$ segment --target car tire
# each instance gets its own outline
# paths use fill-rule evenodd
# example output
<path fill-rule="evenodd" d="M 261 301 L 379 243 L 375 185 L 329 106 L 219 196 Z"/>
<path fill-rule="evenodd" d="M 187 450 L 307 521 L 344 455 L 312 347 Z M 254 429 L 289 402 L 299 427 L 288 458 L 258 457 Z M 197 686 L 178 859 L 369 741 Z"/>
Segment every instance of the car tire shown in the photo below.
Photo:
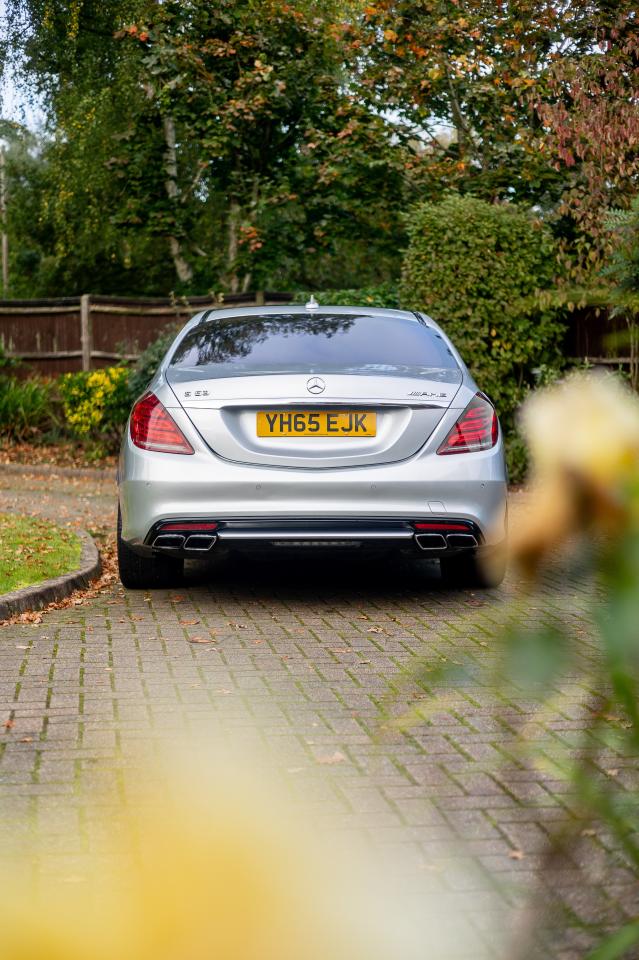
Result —
<path fill-rule="evenodd" d="M 485 589 L 498 587 L 505 577 L 507 564 L 505 550 L 500 550 L 480 558 L 476 553 L 463 553 L 447 557 L 440 558 L 440 563 L 442 579 L 447 586 Z"/>
<path fill-rule="evenodd" d="M 149 557 L 138 555 L 131 548 L 122 538 L 121 533 L 122 522 L 120 509 L 118 507 L 117 534 L 117 554 L 120 579 L 124 587 L 131 589 L 141 589 L 171 587 L 179 584 L 183 578 L 184 563 L 183 559 L 154 555 Z"/>

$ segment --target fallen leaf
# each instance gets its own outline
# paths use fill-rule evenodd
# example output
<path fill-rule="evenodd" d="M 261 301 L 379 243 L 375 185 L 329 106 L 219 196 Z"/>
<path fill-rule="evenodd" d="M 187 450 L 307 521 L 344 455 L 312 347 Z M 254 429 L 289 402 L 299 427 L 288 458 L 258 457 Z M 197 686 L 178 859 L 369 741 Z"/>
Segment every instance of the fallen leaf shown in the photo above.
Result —
<path fill-rule="evenodd" d="M 11 719 L 6 720 L 3 725 L 5 729 L 10 729 L 14 727 L 14 721 Z"/>
<path fill-rule="evenodd" d="M 580 834 L 583 837 L 592 837 L 596 836 L 596 832 L 595 830 L 591 828 L 586 828 L 588 829 L 583 829 Z"/>
<path fill-rule="evenodd" d="M 366 632 L 369 633 L 374 633 L 378 634 L 383 633 L 383 632 L 382 628 L 374 626 L 369 628 L 368 628 Z"/>
<path fill-rule="evenodd" d="M 200 623 L 200 619 L 184 619 L 186 620 L 181 620 L 178 622 L 182 625 L 195 625 Z"/>
<path fill-rule="evenodd" d="M 33 738 L 31 737 L 23 737 L 25 738 L 20 738 L 18 742 L 23 743 L 29 743 L 33 742 Z"/>
<path fill-rule="evenodd" d="M 176 595 L 169 598 L 171 602 L 175 603 L 179 603 L 183 601 L 184 601 L 185 597 L 184 595 Z M 148 599 L 151 600 L 150 596 Z"/>
<path fill-rule="evenodd" d="M 246 624 L 239 623 L 231 621 L 230 620 L 227 624 L 228 626 L 237 628 L 238 629 L 246 629 Z"/>
<path fill-rule="evenodd" d="M 338 751 L 335 751 L 333 754 L 319 757 L 316 761 L 320 764 L 328 765 L 332 765 L 340 763 L 346 761 L 344 755 Z"/>
<path fill-rule="evenodd" d="M 213 638 L 199 637 L 189 637 L 188 642 L 196 644 L 201 644 L 218 643 L 217 639 Z"/>
<path fill-rule="evenodd" d="M 508 855 L 510 859 L 519 861 L 523 859 L 525 855 L 522 850 L 518 849 L 511 849 Z"/>
<path fill-rule="evenodd" d="M 606 769 L 605 772 L 606 774 L 611 777 L 617 777 L 620 771 L 616 768 Z"/>

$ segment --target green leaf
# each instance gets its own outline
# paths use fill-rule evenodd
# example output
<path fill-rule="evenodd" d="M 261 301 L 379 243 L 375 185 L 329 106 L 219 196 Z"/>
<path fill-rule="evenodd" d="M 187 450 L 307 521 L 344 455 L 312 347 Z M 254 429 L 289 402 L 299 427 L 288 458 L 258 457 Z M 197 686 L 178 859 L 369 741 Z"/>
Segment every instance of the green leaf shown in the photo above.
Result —
<path fill-rule="evenodd" d="M 586 956 L 585 960 L 617 960 L 625 955 L 627 951 L 639 941 L 639 918 L 629 922 L 611 934 Z"/>

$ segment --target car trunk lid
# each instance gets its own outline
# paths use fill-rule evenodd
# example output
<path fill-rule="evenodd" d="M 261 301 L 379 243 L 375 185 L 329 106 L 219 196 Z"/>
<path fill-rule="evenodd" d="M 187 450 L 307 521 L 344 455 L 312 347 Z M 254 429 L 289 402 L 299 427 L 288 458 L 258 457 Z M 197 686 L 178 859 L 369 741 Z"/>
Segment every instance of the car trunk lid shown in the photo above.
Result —
<path fill-rule="evenodd" d="M 388 463 L 410 457 L 425 444 L 452 403 L 461 381 L 460 370 L 433 370 L 431 377 L 411 377 L 316 373 L 311 376 L 294 374 L 188 379 L 185 372 L 168 370 L 168 380 L 179 402 L 206 443 L 219 456 L 241 463 L 291 467 L 326 468 Z M 268 414 L 267 422 L 284 428 L 286 434 L 258 435 L 258 414 Z M 299 425 L 307 429 L 309 425 L 329 428 L 321 435 L 287 431 Z M 368 433 L 356 429 L 363 413 L 368 415 L 365 420 L 370 429 Z M 296 414 L 318 414 L 314 418 L 295 417 Z"/>

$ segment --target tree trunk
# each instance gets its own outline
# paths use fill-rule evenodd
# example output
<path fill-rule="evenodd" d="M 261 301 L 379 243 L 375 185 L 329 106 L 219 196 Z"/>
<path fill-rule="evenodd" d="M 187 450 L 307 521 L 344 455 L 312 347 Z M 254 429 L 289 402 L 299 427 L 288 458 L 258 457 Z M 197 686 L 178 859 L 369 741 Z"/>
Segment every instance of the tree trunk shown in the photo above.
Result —
<path fill-rule="evenodd" d="M 233 199 L 230 204 L 229 210 L 228 231 L 227 260 L 227 283 L 230 293 L 237 293 L 239 290 L 239 278 L 237 272 L 237 262 L 239 243 L 239 228 L 241 212 L 240 206 L 237 200 Z"/>
<path fill-rule="evenodd" d="M 164 157 L 166 175 L 165 188 L 168 198 L 176 208 L 179 197 L 177 163 L 175 123 L 171 117 L 163 116 L 163 126 L 166 148 Z M 181 240 L 175 235 L 168 235 L 169 247 L 178 279 L 182 282 L 189 282 L 193 276 L 192 267 L 183 254 Z"/>

